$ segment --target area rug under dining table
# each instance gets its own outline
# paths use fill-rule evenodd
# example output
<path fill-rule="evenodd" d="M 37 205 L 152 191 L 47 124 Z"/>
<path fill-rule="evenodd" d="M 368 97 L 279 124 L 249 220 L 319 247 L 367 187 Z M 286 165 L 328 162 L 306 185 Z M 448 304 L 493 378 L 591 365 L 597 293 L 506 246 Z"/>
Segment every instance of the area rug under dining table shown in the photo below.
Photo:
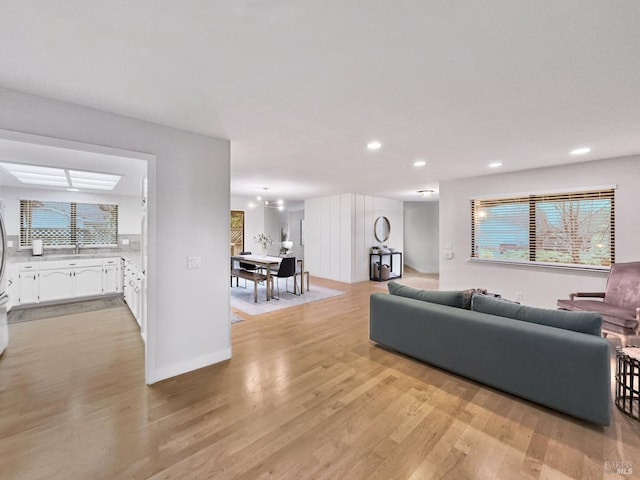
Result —
<path fill-rule="evenodd" d="M 258 290 L 258 303 L 254 303 L 254 292 L 252 283 L 248 282 L 247 288 L 232 286 L 230 300 L 231 306 L 249 315 L 257 315 L 321 300 L 341 295 L 346 292 L 338 290 L 317 286 L 312 286 L 310 290 L 301 295 L 296 295 L 292 293 L 285 293 L 283 281 L 280 288 L 280 300 L 273 299 L 268 302 L 265 300 L 266 296 L 265 286 L 259 283 Z M 242 286 L 242 279 L 240 283 Z"/>

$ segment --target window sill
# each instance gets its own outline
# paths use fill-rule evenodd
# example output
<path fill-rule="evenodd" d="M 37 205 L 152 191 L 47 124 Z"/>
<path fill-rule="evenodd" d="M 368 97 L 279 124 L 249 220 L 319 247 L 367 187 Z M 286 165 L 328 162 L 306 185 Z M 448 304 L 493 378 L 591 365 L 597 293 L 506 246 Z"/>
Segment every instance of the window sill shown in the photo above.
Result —
<path fill-rule="evenodd" d="M 583 272 L 609 273 L 610 267 L 604 266 L 582 266 L 578 265 L 554 263 L 536 262 L 526 262 L 510 261 L 486 259 L 472 258 L 468 258 L 468 262 L 475 263 L 483 263 L 508 266 L 549 269 L 567 270 Z"/>

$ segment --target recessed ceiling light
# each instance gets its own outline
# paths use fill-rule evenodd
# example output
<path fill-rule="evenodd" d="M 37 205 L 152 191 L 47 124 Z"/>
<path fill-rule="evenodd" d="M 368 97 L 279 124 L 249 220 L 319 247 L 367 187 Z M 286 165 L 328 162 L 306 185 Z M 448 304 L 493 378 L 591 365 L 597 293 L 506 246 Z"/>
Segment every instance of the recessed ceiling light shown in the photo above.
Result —
<path fill-rule="evenodd" d="M 575 149 L 570 152 L 571 155 L 583 155 L 590 152 L 592 150 L 588 147 L 582 147 Z"/>
<path fill-rule="evenodd" d="M 499 161 L 497 161 L 490 163 L 488 166 L 491 168 L 498 168 L 504 165 L 503 164 L 503 163 Z"/>
<path fill-rule="evenodd" d="M 426 165 L 426 161 L 422 160 L 416 160 L 413 165 L 416 167 L 422 167 Z"/>
<path fill-rule="evenodd" d="M 426 190 L 420 190 L 416 192 L 422 197 L 432 197 L 434 193 L 434 190 L 428 189 L 424 189 Z"/>
<path fill-rule="evenodd" d="M 74 192 L 79 192 L 79 189 L 77 188 L 68 188 L 65 190 L 69 191 Z"/>
<path fill-rule="evenodd" d="M 367 144 L 367 148 L 370 150 L 377 150 L 381 148 L 382 144 L 378 141 L 372 141 Z"/>

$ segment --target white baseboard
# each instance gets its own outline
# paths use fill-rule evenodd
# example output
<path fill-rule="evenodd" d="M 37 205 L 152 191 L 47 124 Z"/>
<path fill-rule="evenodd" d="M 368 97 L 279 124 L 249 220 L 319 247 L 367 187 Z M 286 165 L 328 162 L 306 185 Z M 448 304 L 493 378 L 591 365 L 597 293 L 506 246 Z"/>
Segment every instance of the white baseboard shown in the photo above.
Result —
<path fill-rule="evenodd" d="M 150 378 L 146 379 L 148 385 L 196 370 L 208 366 L 227 360 L 231 358 L 231 348 L 227 348 L 191 359 L 157 369 L 150 373 Z"/>

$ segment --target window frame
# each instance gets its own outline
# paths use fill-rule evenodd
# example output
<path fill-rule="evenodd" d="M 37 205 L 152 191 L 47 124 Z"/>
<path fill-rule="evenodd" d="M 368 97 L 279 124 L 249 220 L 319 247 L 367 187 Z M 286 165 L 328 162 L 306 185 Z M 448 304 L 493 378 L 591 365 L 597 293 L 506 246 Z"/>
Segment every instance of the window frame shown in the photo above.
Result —
<path fill-rule="evenodd" d="M 470 198 L 471 228 L 471 235 L 470 256 L 467 261 L 473 262 L 520 266 L 581 270 L 609 271 L 611 265 L 615 264 L 615 193 L 617 186 L 606 185 L 608 186 L 589 187 L 578 189 L 566 189 L 553 191 L 504 195 L 493 195 Z M 610 199 L 609 224 L 609 244 L 610 248 L 609 265 L 583 264 L 555 262 L 536 260 L 538 227 L 536 216 L 536 206 L 544 202 L 598 199 Z M 505 260 L 494 258 L 481 258 L 477 256 L 476 233 L 476 211 L 482 203 L 481 202 L 500 204 L 529 204 L 528 220 L 529 224 L 528 241 L 528 260 L 519 260 L 509 259 Z"/>
<path fill-rule="evenodd" d="M 103 202 L 97 203 L 57 200 L 42 200 L 31 198 L 19 198 L 19 227 L 18 250 L 28 250 L 32 249 L 33 233 L 33 226 L 30 225 L 23 230 L 23 210 L 23 202 L 36 202 L 62 204 L 68 205 L 70 210 L 69 237 L 72 239 L 77 238 L 77 232 L 79 229 L 77 222 L 78 218 L 77 210 L 79 205 L 103 206 L 114 207 L 115 225 L 115 243 L 80 243 L 85 248 L 117 248 L 119 244 L 119 204 Z M 48 249 L 67 249 L 75 247 L 75 243 L 54 245 L 42 243 Z M 23 243 L 23 237 L 27 236 L 26 243 Z M 31 222 L 34 222 L 32 217 Z"/>

